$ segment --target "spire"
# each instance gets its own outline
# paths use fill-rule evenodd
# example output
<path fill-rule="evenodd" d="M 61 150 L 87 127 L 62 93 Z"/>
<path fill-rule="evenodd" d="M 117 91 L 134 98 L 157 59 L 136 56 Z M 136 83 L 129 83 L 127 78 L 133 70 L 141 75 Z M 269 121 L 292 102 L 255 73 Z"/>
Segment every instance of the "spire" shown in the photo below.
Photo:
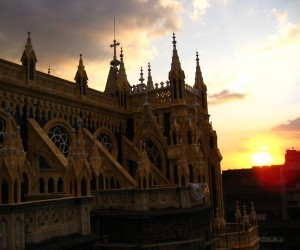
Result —
<path fill-rule="evenodd" d="M 150 63 L 148 63 L 148 75 L 147 86 L 148 90 L 150 90 L 154 89 L 153 82 L 152 78 L 151 73 Z"/>
<path fill-rule="evenodd" d="M 25 46 L 25 51 L 30 52 L 33 50 L 32 44 L 31 41 L 31 36 L 30 38 L 31 32 L 28 32 L 27 42 Z"/>
<path fill-rule="evenodd" d="M 175 34 L 173 32 L 173 53 L 172 58 L 171 69 L 169 73 L 169 78 L 171 89 L 171 98 L 174 99 L 185 99 L 185 75 L 183 69 L 182 71 L 177 51 L 176 46 Z"/>
<path fill-rule="evenodd" d="M 199 89 L 199 90 L 203 89 L 204 83 L 203 79 L 202 74 L 199 63 L 199 59 L 198 50 L 196 53 L 196 68 L 195 79 L 194 88 Z"/>
<path fill-rule="evenodd" d="M 28 32 L 28 35 L 26 44 L 20 61 L 22 62 L 22 66 L 24 67 L 26 76 L 26 80 L 34 80 L 35 78 L 35 72 L 37 59 L 31 42 L 31 36 L 30 38 L 31 32 Z"/>
<path fill-rule="evenodd" d="M 176 40 L 175 33 L 173 33 L 173 42 L 172 40 L 173 48 L 173 53 L 172 58 L 171 69 L 169 73 L 169 80 L 171 80 L 175 75 L 176 77 L 177 78 L 181 78 L 183 80 L 185 77 L 184 71 L 182 70 L 181 65 L 178 54 L 176 46 Z"/>
<path fill-rule="evenodd" d="M 83 77 L 87 79 L 85 80 L 88 80 L 87 73 L 86 75 L 85 67 L 83 63 L 82 56 L 82 54 L 80 54 L 80 56 L 78 68 L 75 78 L 76 81 L 76 79 L 78 76 L 78 75 L 83 78 Z"/>
<path fill-rule="evenodd" d="M 80 54 L 80 56 L 78 68 L 74 79 L 78 85 L 79 83 L 81 87 L 80 90 L 81 95 L 82 95 L 86 96 L 87 92 L 87 87 L 88 89 L 87 82 L 88 78 L 87 74 L 85 70 L 85 66 L 84 66 L 82 58 L 82 54 Z"/>
<path fill-rule="evenodd" d="M 123 51 L 122 47 L 121 46 L 120 60 L 120 64 L 119 71 L 117 77 L 117 85 L 116 83 L 118 89 L 120 90 L 125 88 L 125 89 L 129 88 L 130 85 L 127 79 L 127 76 L 124 64 L 123 56 L 124 58 Z"/>
<path fill-rule="evenodd" d="M 26 43 L 25 48 L 22 55 L 21 60 L 21 62 L 23 62 L 25 58 L 33 58 L 36 64 L 37 61 L 34 50 L 33 49 L 33 48 L 30 35 L 31 35 L 31 32 L 28 32 L 27 42 Z"/>

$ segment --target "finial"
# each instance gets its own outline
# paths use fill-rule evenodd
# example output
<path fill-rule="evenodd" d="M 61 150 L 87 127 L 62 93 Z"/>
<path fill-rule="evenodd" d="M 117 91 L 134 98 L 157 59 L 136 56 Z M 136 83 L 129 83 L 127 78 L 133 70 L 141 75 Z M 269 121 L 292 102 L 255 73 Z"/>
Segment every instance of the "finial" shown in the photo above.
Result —
<path fill-rule="evenodd" d="M 142 82 L 144 81 L 143 74 L 143 69 L 141 66 L 140 73 L 140 77 L 139 82 L 140 80 L 141 84 L 145 84 Z"/>
<path fill-rule="evenodd" d="M 29 30 L 28 34 L 28 38 L 30 38 L 31 32 Z"/>
<path fill-rule="evenodd" d="M 123 62 L 123 50 L 121 46 L 121 50 L 120 57 L 121 62 Z"/>
<path fill-rule="evenodd" d="M 80 54 L 80 60 L 82 60 L 82 54 Z"/>
<path fill-rule="evenodd" d="M 196 58 L 197 66 L 199 63 L 199 58 L 198 51 L 196 51 Z"/>
<path fill-rule="evenodd" d="M 151 75 L 151 71 L 150 62 L 148 62 L 148 71 L 149 75 Z"/>
<path fill-rule="evenodd" d="M 173 33 L 173 43 L 172 41 L 174 49 L 176 49 L 176 40 L 175 33 Z"/>
<path fill-rule="evenodd" d="M 48 70 L 48 74 L 50 74 L 50 66 L 49 64 Z"/>

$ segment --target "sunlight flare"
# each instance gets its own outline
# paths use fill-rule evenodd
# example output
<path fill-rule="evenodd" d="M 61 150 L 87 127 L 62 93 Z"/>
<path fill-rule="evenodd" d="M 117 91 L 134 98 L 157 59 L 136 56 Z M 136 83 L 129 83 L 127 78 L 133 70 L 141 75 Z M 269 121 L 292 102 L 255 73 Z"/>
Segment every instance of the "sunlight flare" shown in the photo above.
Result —
<path fill-rule="evenodd" d="M 252 157 L 253 164 L 257 166 L 270 165 L 272 161 L 272 159 L 271 155 L 267 152 L 260 152 L 253 154 Z"/>

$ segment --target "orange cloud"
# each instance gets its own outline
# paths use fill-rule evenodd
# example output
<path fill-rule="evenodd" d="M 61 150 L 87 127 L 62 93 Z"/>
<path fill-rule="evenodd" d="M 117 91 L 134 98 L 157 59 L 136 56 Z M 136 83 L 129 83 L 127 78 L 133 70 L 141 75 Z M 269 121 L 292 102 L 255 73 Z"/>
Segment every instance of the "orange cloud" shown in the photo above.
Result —
<path fill-rule="evenodd" d="M 244 99 L 246 96 L 246 94 L 240 93 L 231 92 L 228 90 L 225 89 L 220 92 L 209 96 L 209 104 L 212 105 L 217 105 L 222 103 L 231 101 L 236 100 Z"/>
<path fill-rule="evenodd" d="M 289 122 L 285 124 L 281 124 L 271 129 L 274 131 L 300 131 L 300 117 L 297 118 L 293 120 L 287 121 Z"/>

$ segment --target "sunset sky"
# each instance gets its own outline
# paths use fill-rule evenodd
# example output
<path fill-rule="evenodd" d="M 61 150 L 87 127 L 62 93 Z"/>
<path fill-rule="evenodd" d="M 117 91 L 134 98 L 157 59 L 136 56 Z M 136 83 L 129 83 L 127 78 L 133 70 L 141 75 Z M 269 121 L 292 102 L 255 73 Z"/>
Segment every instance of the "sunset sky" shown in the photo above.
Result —
<path fill-rule="evenodd" d="M 138 84 L 140 66 L 146 70 L 148 61 L 151 63 L 153 82 L 166 81 L 171 64 L 172 44 L 172 32 L 176 34 L 178 54 L 189 85 L 193 85 L 195 76 L 195 54 L 199 52 L 201 68 L 208 93 L 210 119 L 218 135 L 218 145 L 223 156 L 222 169 L 246 168 L 259 164 L 283 164 L 285 150 L 293 148 L 300 150 L 300 1 L 278 0 L 112 0 L 38 0 L 17 1 L 2 0 L 0 4 L 0 58 L 19 63 L 26 42 L 27 32 L 31 31 L 32 43 L 38 60 L 37 69 L 46 73 L 51 66 L 51 74 L 72 81 L 76 72 L 80 53 L 84 54 L 83 59 L 89 79 L 89 87 L 103 91 L 113 53 L 110 47 L 114 37 L 113 20 L 116 19 L 116 39 L 123 48 L 125 65 L 130 85 Z"/>

